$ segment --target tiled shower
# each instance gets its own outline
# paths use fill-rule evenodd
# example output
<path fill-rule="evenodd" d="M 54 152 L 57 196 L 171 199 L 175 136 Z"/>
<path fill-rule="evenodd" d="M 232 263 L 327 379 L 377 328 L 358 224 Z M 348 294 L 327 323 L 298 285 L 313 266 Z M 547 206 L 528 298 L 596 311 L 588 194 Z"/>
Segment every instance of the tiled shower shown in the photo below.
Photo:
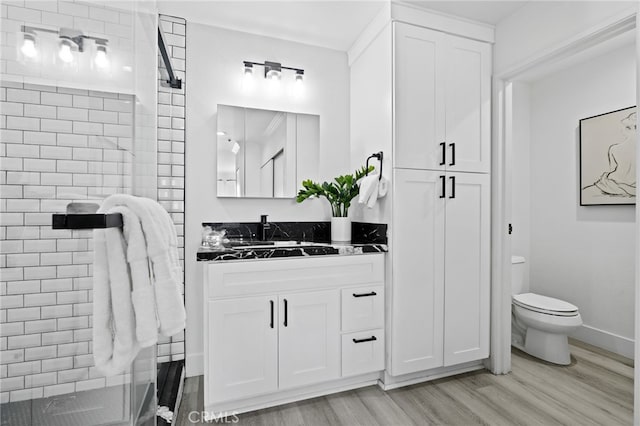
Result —
<path fill-rule="evenodd" d="M 184 172 L 184 90 L 174 93 L 155 84 L 161 79 L 155 45 L 158 17 L 153 4 L 127 3 L 116 9 L 107 2 L 37 1 L 6 1 L 1 4 L 0 103 L 0 365 L 2 424 L 20 425 L 43 424 L 103 424 L 106 420 L 126 423 L 135 417 L 155 378 L 155 359 L 166 361 L 184 358 L 184 335 L 161 341 L 157 348 L 142 352 L 131 370 L 117 376 L 105 377 L 93 367 L 92 342 L 92 230 L 51 229 L 52 213 L 63 213 L 70 202 L 98 202 L 112 193 L 126 193 L 159 199 L 172 216 L 182 237 Z M 45 29 L 72 28 L 90 36 L 108 39 L 110 66 L 107 72 L 91 68 L 90 52 L 77 53 L 75 67 L 67 67 L 45 51 L 55 43 L 39 33 L 36 45 L 41 47 L 40 57 L 30 62 L 19 50 L 23 25 Z M 173 53 L 184 58 L 184 21 L 174 44 L 183 44 Z M 157 128 L 161 109 L 170 120 L 169 134 Z M 100 410 L 100 404 L 111 407 L 111 414 L 106 416 Z M 83 412 L 84 416 L 68 417 L 71 412 Z M 173 103 L 183 104 L 181 108 L 173 108 Z"/>

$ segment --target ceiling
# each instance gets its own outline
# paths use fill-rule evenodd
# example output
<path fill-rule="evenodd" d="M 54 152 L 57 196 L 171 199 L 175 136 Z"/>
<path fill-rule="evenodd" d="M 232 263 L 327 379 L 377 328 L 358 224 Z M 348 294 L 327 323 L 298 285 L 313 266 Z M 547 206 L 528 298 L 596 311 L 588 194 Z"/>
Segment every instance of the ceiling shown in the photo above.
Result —
<path fill-rule="evenodd" d="M 184 18 L 189 22 L 204 24 L 313 45 L 343 51 L 347 51 L 388 0 L 216 0 L 158 0 L 158 6 L 160 13 Z M 526 1 L 505 0 L 499 1 L 464 1 L 450 0 L 448 1 L 397 1 L 404 3 L 494 25 L 520 8 Z"/>
<path fill-rule="evenodd" d="M 347 51 L 359 35 L 370 22 L 386 2 L 381 0 L 369 1 L 310 1 L 306 0 L 288 1 L 236 1 L 159 0 L 158 5 L 160 13 L 182 17 L 188 21 L 282 39 L 343 51 Z"/>
<path fill-rule="evenodd" d="M 495 1 L 486 1 L 482 0 L 468 1 L 459 1 L 455 0 L 443 1 L 414 1 L 410 0 L 401 2 L 424 8 L 434 10 L 456 16 L 481 22 L 488 24 L 495 25 L 503 19 L 512 14 L 518 9 L 528 2 L 526 1 L 507 0 Z"/>

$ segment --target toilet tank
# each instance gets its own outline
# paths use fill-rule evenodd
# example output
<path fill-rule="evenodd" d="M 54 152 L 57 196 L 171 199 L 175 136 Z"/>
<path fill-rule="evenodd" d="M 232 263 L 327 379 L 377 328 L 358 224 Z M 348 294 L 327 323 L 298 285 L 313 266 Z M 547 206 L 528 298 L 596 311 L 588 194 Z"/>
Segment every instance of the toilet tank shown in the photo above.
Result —
<path fill-rule="evenodd" d="M 512 256 L 512 295 L 520 294 L 528 292 L 528 289 L 524 287 L 526 287 L 524 278 L 525 272 L 525 258 L 521 256 Z"/>

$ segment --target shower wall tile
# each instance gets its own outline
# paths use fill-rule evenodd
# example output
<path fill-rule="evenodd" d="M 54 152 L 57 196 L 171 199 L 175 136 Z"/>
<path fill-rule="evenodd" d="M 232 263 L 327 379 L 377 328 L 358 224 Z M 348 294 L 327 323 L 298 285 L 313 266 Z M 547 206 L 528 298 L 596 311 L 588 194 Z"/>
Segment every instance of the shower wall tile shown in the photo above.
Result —
<path fill-rule="evenodd" d="M 178 236 L 180 259 L 184 270 L 184 229 L 183 225 L 184 209 L 184 146 L 186 121 L 184 117 L 186 82 L 182 81 L 182 89 L 175 89 L 168 86 L 166 82 L 168 76 L 162 60 L 159 56 L 158 105 L 158 200 L 170 213 L 175 224 Z M 185 69 L 186 21 L 181 18 L 160 15 L 159 21 L 166 37 L 167 49 L 173 65 L 177 68 L 178 78 L 183 78 Z M 184 342 L 184 332 L 170 338 L 160 339 L 158 345 L 158 361 L 163 362 L 184 359 L 185 355 Z M 116 107 L 105 101 L 105 110 Z M 184 284 L 180 291 L 184 295 Z"/>
<path fill-rule="evenodd" d="M 2 379 L 2 398 L 7 401 L 16 401 L 106 386 L 106 379 L 99 377 L 89 378 L 89 368 L 93 366 L 93 357 L 90 352 L 92 303 L 90 298 L 92 253 L 91 232 L 75 232 L 51 229 L 51 213 L 64 212 L 68 203 L 91 199 L 95 202 L 114 192 L 130 193 L 132 185 L 129 166 L 133 158 L 128 152 L 118 151 L 114 146 L 120 146 L 120 135 L 131 135 L 134 99 L 130 95 L 24 84 L 1 81 L 2 123 L 8 128 L 1 131 L 0 192 L 0 254 L 2 258 L 0 316 L 2 343 L 0 359 L 7 378 Z M 105 132 L 105 124 L 115 126 Z M 105 104 L 116 111 L 104 110 Z"/>

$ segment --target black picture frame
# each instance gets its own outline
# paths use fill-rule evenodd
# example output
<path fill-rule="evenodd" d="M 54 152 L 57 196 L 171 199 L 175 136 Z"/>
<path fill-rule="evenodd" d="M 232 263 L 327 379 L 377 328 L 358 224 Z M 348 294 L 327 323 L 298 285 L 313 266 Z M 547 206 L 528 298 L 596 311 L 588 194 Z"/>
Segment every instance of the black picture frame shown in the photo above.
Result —
<path fill-rule="evenodd" d="M 637 135 L 637 106 L 632 106 L 585 118 L 579 120 L 579 188 L 580 206 L 627 205 L 635 205 L 636 201 L 635 190 L 636 183 L 635 168 L 636 158 L 635 154 Z"/>

